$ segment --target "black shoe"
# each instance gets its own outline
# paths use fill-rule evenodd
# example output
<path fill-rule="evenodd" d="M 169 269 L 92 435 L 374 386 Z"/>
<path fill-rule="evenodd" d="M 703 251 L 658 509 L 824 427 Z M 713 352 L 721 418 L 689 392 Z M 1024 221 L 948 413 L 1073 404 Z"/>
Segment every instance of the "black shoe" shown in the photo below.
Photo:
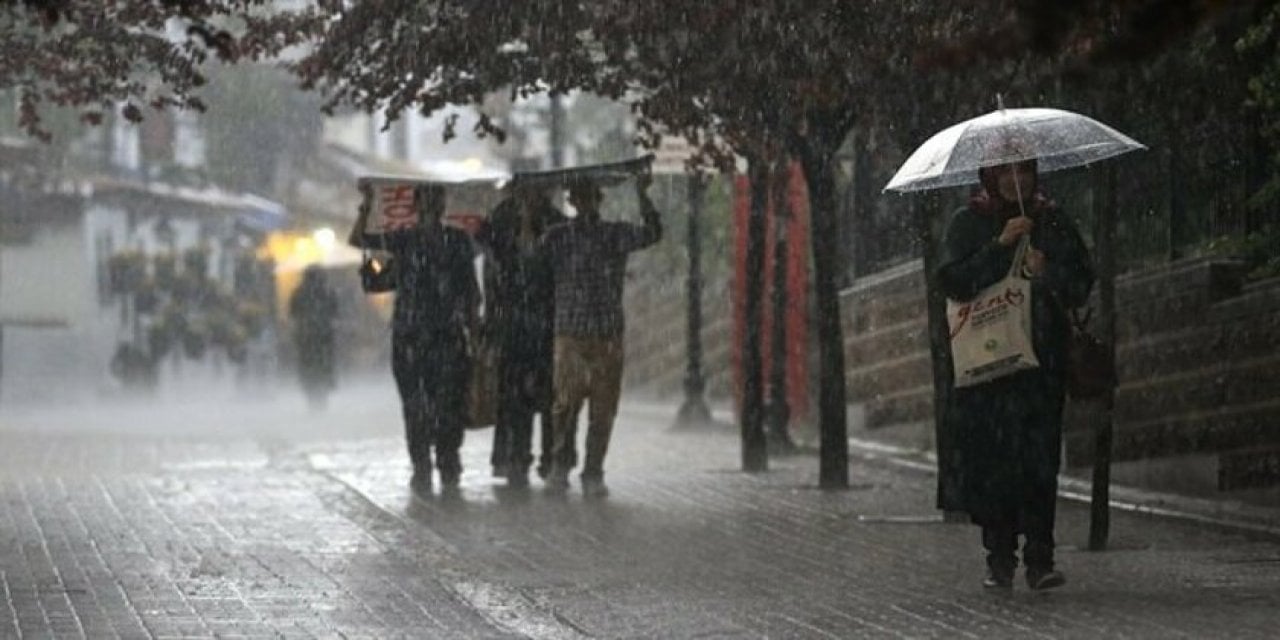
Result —
<path fill-rule="evenodd" d="M 983 588 L 988 589 L 1011 589 L 1013 581 L 1013 571 L 1006 573 L 1002 571 L 989 570 L 982 583 Z"/>
<path fill-rule="evenodd" d="M 608 496 L 609 491 L 603 480 L 602 476 L 593 475 L 591 476 L 585 476 L 581 477 L 582 490 L 585 498 L 600 499 Z"/>
<path fill-rule="evenodd" d="M 452 470 L 440 469 L 440 476 L 441 484 L 445 487 L 454 488 L 459 487 L 461 471 L 459 470 Z"/>
<path fill-rule="evenodd" d="M 1026 572 L 1026 581 L 1029 588 L 1036 591 L 1046 590 L 1056 588 L 1065 585 L 1066 581 L 1065 575 L 1060 571 L 1052 570 L 1034 569 L 1028 568 Z"/>
<path fill-rule="evenodd" d="M 527 469 L 511 469 L 506 477 L 508 488 L 524 489 L 529 487 L 530 485 Z"/>
<path fill-rule="evenodd" d="M 545 479 L 545 488 L 549 493 L 558 494 L 564 494 L 568 489 L 570 485 L 567 471 L 562 471 L 553 469 L 549 471 Z"/>
<path fill-rule="evenodd" d="M 417 470 L 411 477 L 409 484 L 411 492 L 421 495 L 426 495 L 431 493 L 432 489 L 432 481 L 430 471 L 422 472 Z"/>

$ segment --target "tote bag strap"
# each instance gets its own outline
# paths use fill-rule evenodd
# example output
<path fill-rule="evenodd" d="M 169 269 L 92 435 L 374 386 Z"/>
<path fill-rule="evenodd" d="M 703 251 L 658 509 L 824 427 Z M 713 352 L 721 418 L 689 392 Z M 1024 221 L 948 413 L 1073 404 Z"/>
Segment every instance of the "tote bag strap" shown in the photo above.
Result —
<path fill-rule="evenodd" d="M 1020 239 L 1016 247 L 1014 255 L 1007 277 L 1023 276 L 1022 271 L 1025 261 L 1026 254 L 1030 247 L 1030 239 L 1028 234 L 1024 234 Z"/>

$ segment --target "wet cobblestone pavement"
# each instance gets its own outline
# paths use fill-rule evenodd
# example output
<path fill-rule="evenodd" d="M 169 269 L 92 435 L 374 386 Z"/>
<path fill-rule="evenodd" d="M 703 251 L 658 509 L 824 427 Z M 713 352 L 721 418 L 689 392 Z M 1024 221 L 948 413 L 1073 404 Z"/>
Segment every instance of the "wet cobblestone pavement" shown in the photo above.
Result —
<path fill-rule="evenodd" d="M 739 474 L 735 434 L 670 434 L 661 410 L 633 405 L 620 420 L 607 472 L 612 494 L 606 501 L 584 500 L 577 486 L 565 497 L 545 495 L 536 479 L 530 491 L 514 491 L 488 476 L 488 431 L 469 433 L 463 488 L 456 494 L 411 497 L 394 399 L 389 391 L 369 394 L 318 417 L 279 403 L 202 412 L 201 419 L 122 413 L 109 426 L 53 425 L 60 414 L 0 413 L 0 589 L 0 638 L 93 638 L 577 638 L 1126 637 L 1131 638 L 1274 637 L 1280 618 L 1280 543 L 1132 513 L 1114 515 L 1112 551 L 1083 553 L 1088 513 L 1065 502 L 1059 515 L 1060 564 L 1071 582 L 1051 594 L 982 592 L 982 557 L 974 527 L 939 523 L 932 508 L 932 477 L 885 465 L 855 462 L 852 490 L 834 493 L 815 490 L 816 459 L 803 456 L 773 461 L 769 474 Z"/>

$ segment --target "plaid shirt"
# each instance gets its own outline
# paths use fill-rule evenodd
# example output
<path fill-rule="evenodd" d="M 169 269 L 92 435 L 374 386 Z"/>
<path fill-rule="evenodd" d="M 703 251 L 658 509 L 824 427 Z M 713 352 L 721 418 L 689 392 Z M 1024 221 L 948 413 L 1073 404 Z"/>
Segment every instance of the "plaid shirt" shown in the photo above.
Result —
<path fill-rule="evenodd" d="M 624 317 L 622 299 L 628 253 L 653 245 L 661 239 L 662 229 L 658 214 L 646 197 L 642 201 L 643 225 L 621 222 L 591 221 L 576 219 L 552 227 L 543 238 L 541 247 L 551 267 L 554 279 L 555 333 L 559 336 L 594 338 L 618 338 L 624 333 Z"/>

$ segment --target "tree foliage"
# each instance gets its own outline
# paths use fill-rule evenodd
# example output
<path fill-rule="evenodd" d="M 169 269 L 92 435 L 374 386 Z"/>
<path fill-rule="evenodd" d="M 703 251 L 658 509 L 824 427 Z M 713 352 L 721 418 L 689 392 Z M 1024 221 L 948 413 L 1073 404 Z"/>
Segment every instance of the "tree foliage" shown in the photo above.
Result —
<path fill-rule="evenodd" d="M 206 171 L 210 177 L 222 186 L 245 191 L 273 195 L 279 162 L 314 154 L 322 127 L 318 96 L 298 90 L 289 75 L 281 70 L 261 65 L 240 65 L 219 67 L 210 74 L 211 82 L 205 94 L 208 108 L 202 119 L 207 149 Z"/>
<path fill-rule="evenodd" d="M 203 65 L 212 58 L 230 62 L 271 58 L 293 45 L 307 41 L 317 30 L 322 14 L 314 9 L 278 11 L 270 0 L 55 0 L 40 2 L 31 0 L 0 5 L 0 88 L 17 90 L 20 126 L 28 133 L 47 140 L 50 135 L 41 122 L 41 107 L 49 104 L 78 109 L 84 122 L 98 124 L 105 113 L 117 108 L 130 121 L 142 120 L 144 107 L 204 110 L 205 105 L 198 93 L 207 80 Z"/>

